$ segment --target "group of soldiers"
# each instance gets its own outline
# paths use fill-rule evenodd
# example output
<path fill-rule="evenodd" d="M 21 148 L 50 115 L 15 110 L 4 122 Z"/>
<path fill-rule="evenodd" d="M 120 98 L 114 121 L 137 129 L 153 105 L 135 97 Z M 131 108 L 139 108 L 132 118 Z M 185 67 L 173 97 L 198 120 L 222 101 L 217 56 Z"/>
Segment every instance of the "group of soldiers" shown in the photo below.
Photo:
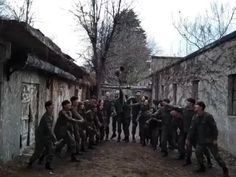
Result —
<path fill-rule="evenodd" d="M 120 89 L 119 93 L 119 97 L 117 92 L 116 98 L 113 104 L 112 119 L 112 126 L 113 132 L 111 139 L 115 138 L 117 136 L 117 141 L 120 142 L 121 138 L 121 128 L 123 125 L 124 138 L 124 142 L 129 142 L 129 132 L 130 122 L 132 122 L 132 141 L 136 143 L 136 129 L 139 124 L 139 132 L 140 142 L 144 147 L 148 142 L 155 151 L 159 146 L 163 157 L 168 157 L 168 151 L 177 149 L 178 153 L 177 160 L 185 160 L 184 167 L 192 164 L 192 150 L 194 147 L 196 156 L 199 167 L 195 172 L 205 172 L 206 168 L 212 168 L 211 156 L 213 156 L 223 171 L 223 177 L 229 177 L 229 173 L 225 163 L 220 156 L 217 143 L 218 131 L 215 120 L 211 114 L 205 111 L 206 106 L 204 102 L 200 101 L 196 102 L 196 100 L 192 98 L 186 99 L 186 106 L 183 108 L 178 107 L 170 104 L 170 99 L 154 100 L 152 105 L 150 99 L 145 96 L 141 96 L 141 92 L 137 92 L 135 97 L 124 97 Z M 118 124 L 118 137 L 116 132 L 116 127 Z"/>
<path fill-rule="evenodd" d="M 164 99 L 159 101 L 154 100 L 152 105 L 148 96 L 142 96 L 140 91 L 136 92 L 135 96 L 130 96 L 125 95 L 121 88 L 115 94 L 113 99 L 108 91 L 103 100 L 98 100 L 94 98 L 80 103 L 75 95 L 69 100 L 62 101 L 62 109 L 59 114 L 55 127 L 53 129 L 53 103 L 49 101 L 45 103 L 45 107 L 46 111 L 41 120 L 36 132 L 36 139 L 35 150 L 28 163 L 28 167 L 32 167 L 32 165 L 37 159 L 39 163 L 45 162 L 45 169 L 52 170 L 51 164 L 54 154 L 60 157 L 61 151 L 65 146 L 70 154 L 72 162 L 79 162 L 77 156 L 88 149 L 92 149 L 102 141 L 109 140 L 109 131 L 110 119 L 112 119 L 112 134 L 110 139 L 117 138 L 117 142 L 121 142 L 122 133 L 122 129 L 124 136 L 123 142 L 129 142 L 131 136 L 132 142 L 136 142 L 136 134 L 137 126 L 139 131 L 140 143 L 144 146 L 149 143 L 155 151 L 159 146 L 164 157 L 167 157 L 170 150 L 178 149 L 178 160 L 185 160 L 184 167 L 191 164 L 192 149 L 194 148 L 199 167 L 196 172 L 206 172 L 205 159 L 206 159 L 208 169 L 212 167 L 211 158 L 212 155 L 222 168 L 224 177 L 228 177 L 229 173 L 225 163 L 219 155 L 217 143 L 218 130 L 213 116 L 205 111 L 206 104 L 201 101 L 197 102 L 192 98 L 186 99 L 186 106 L 182 108 L 171 105 L 169 99 Z M 130 137 L 130 124 L 132 124 L 131 131 Z"/>
<path fill-rule="evenodd" d="M 48 170 L 53 171 L 51 164 L 54 155 L 62 158 L 63 149 L 67 149 L 67 151 L 70 155 L 71 162 L 79 162 L 78 155 L 80 155 L 88 149 L 94 149 L 94 146 L 98 145 L 104 139 L 108 140 L 109 128 L 109 120 L 106 119 L 107 116 L 104 115 L 103 108 L 107 103 L 103 101 L 99 101 L 94 98 L 80 103 L 77 96 L 73 96 L 70 100 L 64 100 L 61 105 L 62 109 L 59 113 L 55 126 L 53 126 L 53 118 L 54 106 L 52 101 L 47 101 L 45 104 L 46 113 L 42 116 L 39 125 L 36 130 L 35 139 L 35 147 L 34 152 L 30 159 L 28 163 L 28 168 L 31 168 L 34 162 L 38 160 L 38 163 L 42 165 L 45 160 L 45 168 Z"/>

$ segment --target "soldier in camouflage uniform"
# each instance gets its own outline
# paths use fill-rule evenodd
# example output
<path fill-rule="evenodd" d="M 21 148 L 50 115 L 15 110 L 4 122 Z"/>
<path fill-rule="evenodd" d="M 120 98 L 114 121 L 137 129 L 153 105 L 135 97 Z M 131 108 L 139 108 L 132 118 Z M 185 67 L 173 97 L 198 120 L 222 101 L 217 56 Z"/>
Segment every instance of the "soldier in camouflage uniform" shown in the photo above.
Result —
<path fill-rule="evenodd" d="M 84 131 L 84 125 L 85 121 L 83 117 L 79 114 L 78 110 L 78 106 L 79 102 L 78 101 L 78 97 L 76 96 L 72 96 L 70 100 L 72 105 L 71 109 L 72 117 L 77 120 L 78 120 L 78 122 L 74 122 L 73 124 L 75 140 L 76 140 L 76 153 L 79 154 L 80 154 L 80 144 L 81 146 L 81 150 L 85 151 L 84 145 L 85 147 L 86 135 Z"/>
<path fill-rule="evenodd" d="M 209 149 L 211 153 L 215 159 L 218 163 L 221 168 L 222 166 L 224 177 L 229 177 L 228 168 L 227 168 L 225 163 L 220 156 L 217 143 L 218 131 L 215 120 L 214 119 L 212 115 L 204 111 L 206 106 L 204 102 L 200 101 L 198 102 L 197 102 L 195 106 L 195 110 L 196 114 L 195 114 L 193 119 L 195 120 L 193 124 L 191 125 L 190 129 L 189 138 L 191 139 L 196 138 L 196 156 L 198 161 L 199 167 L 200 168 L 196 171 L 199 172 L 205 172 L 206 169 L 204 163 L 204 158 L 203 156 L 205 149 Z"/>
<path fill-rule="evenodd" d="M 97 108 L 97 116 L 100 123 L 99 131 L 100 133 L 100 141 L 103 141 L 105 136 L 105 128 L 106 124 L 105 120 L 106 122 L 105 116 L 104 105 L 104 101 L 102 100 L 100 100 L 98 105 Z"/>
<path fill-rule="evenodd" d="M 120 88 L 119 93 L 120 94 L 116 93 L 116 98 L 112 105 L 112 114 L 113 122 L 112 120 L 113 133 L 111 138 L 112 140 L 115 136 L 116 138 L 116 126 L 118 123 L 118 136 L 117 141 L 119 142 L 121 139 L 122 124 L 123 112 L 123 103 L 124 99 L 123 96 L 124 96 L 122 91 Z"/>
<path fill-rule="evenodd" d="M 108 140 L 109 132 L 110 119 L 112 111 L 112 101 L 110 99 L 110 93 L 108 92 L 106 92 L 106 96 L 104 100 L 103 109 L 105 125 L 104 126 L 106 136 L 105 140 L 106 138 L 106 142 Z"/>
<path fill-rule="evenodd" d="M 129 138 L 130 134 L 129 129 L 131 118 L 131 109 L 130 105 L 131 103 L 131 99 L 128 99 L 128 97 L 126 94 L 126 98 L 123 105 L 123 129 L 125 137 L 123 140 L 123 141 L 128 142 L 129 142 Z"/>
<path fill-rule="evenodd" d="M 66 100 L 62 102 L 62 105 L 63 109 L 59 112 L 59 116 L 56 123 L 54 131 L 57 138 L 58 139 L 63 139 L 63 140 L 58 146 L 56 149 L 56 153 L 60 153 L 62 148 L 66 145 L 68 147 L 71 154 L 71 161 L 74 162 L 79 162 L 75 155 L 76 155 L 76 142 L 74 136 L 74 129 L 73 124 L 77 122 L 78 124 L 80 121 L 81 120 L 77 120 L 72 117 L 71 109 L 71 105 L 70 101 Z"/>
<path fill-rule="evenodd" d="M 138 115 L 140 111 L 141 105 L 141 93 L 142 92 L 138 91 L 136 92 L 136 96 L 132 103 L 131 111 L 132 115 L 132 136 L 133 142 L 136 142 L 136 138 L 135 138 L 137 126 L 138 124 Z"/>
<path fill-rule="evenodd" d="M 92 115 L 91 113 L 93 123 L 94 125 L 94 129 L 93 127 L 95 135 L 95 140 L 96 140 L 94 145 L 95 145 L 99 144 L 101 137 L 100 128 L 101 130 L 102 125 L 99 119 L 98 114 L 98 104 L 93 104 L 92 107 Z"/>
<path fill-rule="evenodd" d="M 39 125 L 36 131 L 35 139 L 36 141 L 35 148 L 34 152 L 29 161 L 28 166 L 29 167 L 31 167 L 34 162 L 38 159 L 39 159 L 42 154 L 44 154 L 45 157 L 46 155 L 46 161 L 45 168 L 49 170 L 52 170 L 51 166 L 51 162 L 53 157 L 53 144 L 56 140 L 55 136 L 54 136 L 52 127 L 53 125 L 53 105 L 51 101 L 49 101 L 45 103 L 46 112 L 42 117 L 40 121 Z"/>
<path fill-rule="evenodd" d="M 139 126 L 139 130 L 140 142 L 144 147 L 146 144 L 146 134 L 145 130 L 146 122 L 150 118 L 150 114 L 151 115 L 149 111 L 150 111 L 149 108 L 149 104 L 148 100 L 145 100 L 142 106 L 141 107 L 140 112 L 138 118 Z"/>
<path fill-rule="evenodd" d="M 169 99 L 165 99 L 161 101 L 162 107 L 156 112 L 154 116 L 159 119 L 161 119 L 162 124 L 161 133 L 161 150 L 163 154 L 163 157 L 169 156 L 168 155 L 167 143 L 169 142 L 169 146 L 173 145 L 171 133 L 172 133 L 171 126 L 171 122 L 172 118 L 170 113 L 173 107 L 170 104 L 169 106 L 170 101 Z"/>
<path fill-rule="evenodd" d="M 175 107 L 174 107 L 170 113 L 171 113 L 172 117 L 172 121 L 174 125 L 173 128 L 173 132 L 174 130 L 177 136 L 177 146 L 179 154 L 177 158 L 177 160 L 181 160 L 185 158 L 185 154 L 184 143 L 182 143 L 184 135 L 183 117 L 183 110 L 181 108 Z"/>
<path fill-rule="evenodd" d="M 80 104 L 79 107 L 79 112 L 81 116 L 85 119 L 85 124 L 86 136 L 88 139 L 88 144 L 89 142 L 88 147 L 90 149 L 94 149 L 93 144 L 94 146 L 94 140 L 95 142 L 94 138 L 95 134 L 94 126 L 95 127 L 92 114 L 92 105 L 89 101 L 85 101 L 85 102 Z"/>
<path fill-rule="evenodd" d="M 186 101 L 186 106 L 187 107 L 183 108 L 183 135 L 180 142 L 181 143 L 180 147 L 184 149 L 181 150 L 185 151 L 186 159 L 186 161 L 184 165 L 182 166 L 186 166 L 191 164 L 192 147 L 192 143 L 188 143 L 190 144 L 188 146 L 187 144 L 185 149 L 185 144 L 186 140 L 189 130 L 192 120 L 193 117 L 195 113 L 194 111 L 195 99 L 191 98 L 188 98 Z"/>

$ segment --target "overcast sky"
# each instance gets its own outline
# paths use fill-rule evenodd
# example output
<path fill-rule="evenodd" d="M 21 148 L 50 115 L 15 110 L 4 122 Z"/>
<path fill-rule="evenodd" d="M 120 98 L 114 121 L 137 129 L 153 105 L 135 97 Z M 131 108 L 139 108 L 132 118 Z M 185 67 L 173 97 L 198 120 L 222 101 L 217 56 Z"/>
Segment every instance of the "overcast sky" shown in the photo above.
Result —
<path fill-rule="evenodd" d="M 133 0 L 134 2 L 133 6 L 141 21 L 143 27 L 147 34 L 148 38 L 153 38 L 158 45 L 162 51 L 161 55 L 166 55 L 170 56 L 177 55 L 179 50 L 180 37 L 172 25 L 173 19 L 177 17 L 179 10 L 185 16 L 192 18 L 201 13 L 204 13 L 207 8 L 209 8 L 209 4 L 211 0 Z M 78 56 L 77 53 L 83 52 L 84 47 L 84 33 L 76 28 L 76 24 L 74 20 L 72 15 L 68 12 L 71 8 L 74 0 L 34 0 L 33 10 L 36 18 L 35 22 L 34 27 L 39 29 L 47 36 L 53 39 L 54 42 L 66 53 L 67 53 L 77 60 Z M 235 0 L 218 0 L 221 2 L 228 2 L 233 5 L 235 2 Z M 78 59 L 77 63 L 81 64 L 84 62 Z"/>

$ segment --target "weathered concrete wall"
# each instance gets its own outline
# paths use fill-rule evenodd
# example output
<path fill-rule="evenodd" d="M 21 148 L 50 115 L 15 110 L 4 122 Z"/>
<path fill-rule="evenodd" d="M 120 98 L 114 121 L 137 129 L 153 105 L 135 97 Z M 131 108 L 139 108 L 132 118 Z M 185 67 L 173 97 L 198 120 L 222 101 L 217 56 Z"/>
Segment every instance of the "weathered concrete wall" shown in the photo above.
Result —
<path fill-rule="evenodd" d="M 181 63 L 168 68 L 158 73 L 153 79 L 154 82 L 157 82 L 159 76 L 159 83 L 153 88 L 153 92 L 159 93 L 155 96 L 161 98 L 168 97 L 173 102 L 174 92 L 173 88 L 173 84 L 177 84 L 177 105 L 184 107 L 185 99 L 189 97 L 193 97 L 193 81 L 199 80 L 198 91 L 198 100 L 202 100 L 206 103 L 207 107 L 206 111 L 210 112 L 214 117 L 217 123 L 219 131 L 219 141 L 221 146 L 228 150 L 236 156 L 236 143 L 235 139 L 236 135 L 236 117 L 229 116 L 227 111 L 228 109 L 228 75 L 232 74 L 236 74 L 236 40 L 232 40 L 234 41 L 229 41 L 217 47 L 210 49 L 199 55 L 189 59 Z"/>
<path fill-rule="evenodd" d="M 3 67 L 1 62 L 0 64 L 0 152 L 3 152 L 3 147 L 2 149 L 3 145 L 3 139 L 2 141 L 3 135 L 2 137 L 3 131 L 3 119 L 2 115 L 3 117 L 2 112 L 2 101 L 1 97 L 2 99 L 2 93 L 3 95 L 2 90 L 2 83 Z M 1 163 L 1 158 L 0 161 Z"/>
<path fill-rule="evenodd" d="M 151 58 L 151 62 L 150 66 L 151 68 L 151 72 L 153 73 L 160 70 L 165 67 L 170 65 L 182 59 L 181 57 L 172 57 L 156 56 L 152 56 Z"/>
<path fill-rule="evenodd" d="M 62 81 L 57 79 L 53 79 L 53 99 L 52 99 L 54 103 L 54 109 L 55 107 L 54 115 L 55 119 L 57 119 L 59 111 L 62 109 L 61 105 L 62 101 L 66 100 L 70 100 L 71 97 L 75 95 L 75 89 L 79 89 L 79 87 L 78 85 L 70 84 L 66 82 L 62 82 Z"/>
<path fill-rule="evenodd" d="M 34 122 L 38 122 L 40 117 L 44 114 L 44 103 L 46 96 L 46 87 L 45 78 L 41 77 L 35 73 L 31 72 L 22 72 L 18 71 L 18 72 L 13 73 L 9 81 L 6 80 L 6 77 L 4 77 L 3 87 L 2 92 L 4 93 L 2 99 L 2 103 L 3 131 L 2 135 L 3 139 L 3 150 L 0 158 L 4 161 L 9 160 L 20 154 L 20 141 L 22 114 L 23 110 L 22 97 L 22 87 L 23 83 L 34 84 L 38 84 L 39 88 L 38 115 L 32 111 L 33 119 L 37 118 L 39 119 Z"/>
<path fill-rule="evenodd" d="M 10 81 L 6 81 L 6 76 L 4 76 L 2 84 L 2 93 L 1 104 L 2 102 L 1 110 L 2 108 L 0 119 L 0 158 L 2 161 L 6 161 L 10 160 L 21 153 L 20 144 L 21 124 L 22 112 L 24 112 L 24 109 L 22 101 L 22 84 L 35 84 L 38 88 L 39 93 L 38 98 L 38 114 L 32 111 L 33 119 L 37 119 L 34 124 L 38 124 L 41 118 L 45 111 L 44 106 L 45 101 L 52 100 L 55 106 L 54 119 L 54 123 L 56 120 L 59 112 L 61 108 L 61 102 L 66 99 L 68 99 L 75 94 L 75 89 L 79 87 L 73 84 L 69 84 L 65 81 L 58 79 L 54 79 L 49 88 L 47 88 L 47 76 L 41 74 L 36 72 L 30 71 L 17 71 L 10 76 Z M 30 144 L 34 143 L 32 140 Z M 33 122 L 31 126 L 34 126 Z"/>

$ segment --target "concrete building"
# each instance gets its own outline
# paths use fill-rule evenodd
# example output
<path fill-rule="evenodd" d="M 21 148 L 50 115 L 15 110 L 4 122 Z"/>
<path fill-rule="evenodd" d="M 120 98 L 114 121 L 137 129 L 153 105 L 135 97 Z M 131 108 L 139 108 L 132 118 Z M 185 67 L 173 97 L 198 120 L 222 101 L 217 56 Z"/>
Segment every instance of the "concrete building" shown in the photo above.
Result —
<path fill-rule="evenodd" d="M 41 117 L 45 111 L 44 106 L 45 101 L 51 100 L 54 102 L 55 108 L 54 119 L 57 119 L 57 114 L 61 108 L 61 102 L 66 99 L 70 99 L 71 96 L 77 95 L 81 100 L 89 97 L 90 78 L 88 74 L 80 67 L 76 65 L 71 57 L 63 53 L 59 47 L 46 37 L 39 31 L 23 23 L 15 21 L 0 20 L 0 161 L 3 162 L 10 160 L 19 155 L 28 147 L 34 143 L 35 130 L 37 127 Z"/>
<path fill-rule="evenodd" d="M 184 58 L 182 57 L 177 57 L 161 56 L 151 56 L 150 59 L 150 67 L 151 73 L 153 73 L 165 67 L 181 60 L 182 59 Z"/>
<path fill-rule="evenodd" d="M 236 32 L 234 32 L 189 55 L 177 62 L 159 69 L 158 71 L 152 74 L 153 86 L 152 93 L 153 91 L 153 99 L 158 99 L 169 98 L 172 102 L 172 103 L 180 106 L 184 106 L 185 100 L 186 98 L 191 97 L 205 102 L 207 106 L 206 111 L 212 113 L 216 121 L 219 131 L 219 142 L 221 146 L 236 156 L 236 143 L 235 139 L 236 135 L 236 61 Z"/>

